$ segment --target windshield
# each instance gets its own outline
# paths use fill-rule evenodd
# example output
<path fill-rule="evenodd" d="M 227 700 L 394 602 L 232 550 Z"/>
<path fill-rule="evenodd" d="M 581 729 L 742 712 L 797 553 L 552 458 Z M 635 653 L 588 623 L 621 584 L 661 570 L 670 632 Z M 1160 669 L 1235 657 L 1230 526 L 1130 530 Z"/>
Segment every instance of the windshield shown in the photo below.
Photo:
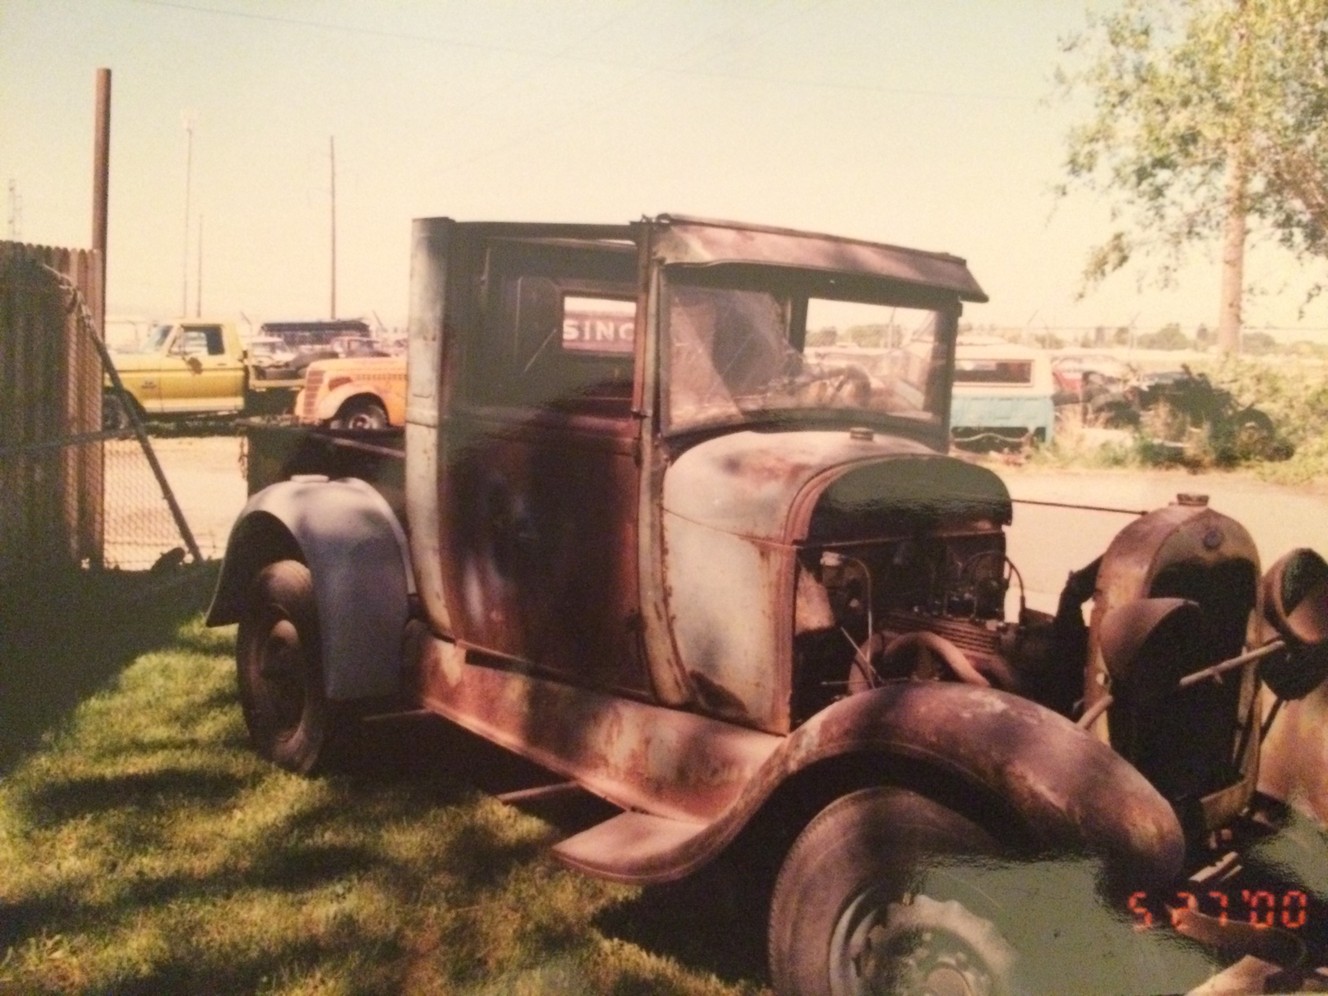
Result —
<path fill-rule="evenodd" d="M 664 431 L 680 431 L 707 426 L 784 419 L 793 414 L 848 412 L 903 418 L 934 426 L 940 426 L 948 336 L 937 333 L 952 326 L 940 310 L 886 303 L 881 300 L 858 300 L 829 295 L 834 283 L 823 278 L 801 290 L 784 279 L 778 289 L 744 286 L 724 286 L 671 275 L 664 293 Z"/>
<path fill-rule="evenodd" d="M 146 335 L 140 342 L 133 344 L 125 344 L 117 347 L 116 352 L 127 354 L 154 354 L 160 352 L 175 326 L 168 324 L 157 324 L 152 326 Z"/>

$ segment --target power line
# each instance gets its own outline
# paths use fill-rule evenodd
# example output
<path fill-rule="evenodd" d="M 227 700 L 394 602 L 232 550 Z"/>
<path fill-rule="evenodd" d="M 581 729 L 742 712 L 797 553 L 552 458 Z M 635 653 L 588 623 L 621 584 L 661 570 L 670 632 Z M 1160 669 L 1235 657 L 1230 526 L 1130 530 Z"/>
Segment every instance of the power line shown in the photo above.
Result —
<path fill-rule="evenodd" d="M 353 35 L 414 42 L 479 51 L 498 52 L 556 62 L 568 62 L 617 69 L 640 69 L 640 61 L 598 57 L 581 53 L 573 56 L 571 45 L 551 50 L 473 41 L 430 34 L 340 24 L 333 22 L 211 7 L 172 0 L 131 0 L 139 5 L 301 28 L 310 28 Z M 774 85 L 906 96 L 1001 102 L 1027 102 L 1040 100 L 1040 96 L 994 93 L 989 91 L 945 90 L 888 86 L 859 81 L 848 81 L 786 75 L 773 75 L 682 67 L 666 62 L 657 62 L 651 68 L 651 73 L 713 79 L 765 83 Z M 622 17 L 620 13 L 592 30 L 592 34 Z M 814 13 L 816 8 L 810 6 L 796 11 L 798 15 Z"/>

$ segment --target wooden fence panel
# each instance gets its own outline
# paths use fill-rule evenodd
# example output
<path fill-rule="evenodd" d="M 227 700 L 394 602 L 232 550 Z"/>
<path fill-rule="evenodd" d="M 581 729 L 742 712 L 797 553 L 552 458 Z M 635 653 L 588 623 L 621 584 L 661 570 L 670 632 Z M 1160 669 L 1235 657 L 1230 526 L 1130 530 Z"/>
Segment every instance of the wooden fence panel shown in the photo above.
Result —
<path fill-rule="evenodd" d="M 99 431 L 102 370 L 85 301 L 96 300 L 100 268 L 94 252 L 0 242 L 0 496 L 0 562 L 9 578 L 65 566 L 100 565 L 103 546 L 103 450 L 100 444 L 78 445 L 79 436 Z"/>

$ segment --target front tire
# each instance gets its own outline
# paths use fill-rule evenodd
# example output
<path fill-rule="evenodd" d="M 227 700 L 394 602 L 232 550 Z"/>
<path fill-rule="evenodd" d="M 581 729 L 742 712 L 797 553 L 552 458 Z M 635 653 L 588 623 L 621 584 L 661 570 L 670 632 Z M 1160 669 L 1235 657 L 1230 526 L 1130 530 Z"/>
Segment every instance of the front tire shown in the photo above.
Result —
<path fill-rule="evenodd" d="M 999 852 L 997 842 L 977 824 L 926 797 L 902 788 L 874 787 L 843 796 L 822 810 L 798 836 L 780 870 L 771 903 L 770 967 L 776 993 L 804 996 L 848 996 L 852 994 L 932 991 L 998 995 L 1015 991 L 1016 953 L 991 920 L 990 898 L 967 877 L 962 858 Z"/>
<path fill-rule="evenodd" d="M 379 430 L 387 428 L 389 424 L 387 413 L 381 404 L 376 401 L 362 398 L 350 401 L 340 409 L 330 425 L 335 429 L 368 430 Z"/>
<path fill-rule="evenodd" d="M 337 725 L 335 709 L 325 696 L 319 630 L 311 573 L 306 565 L 295 560 L 284 560 L 266 566 L 257 574 L 237 634 L 237 672 L 241 705 L 252 743 L 258 753 L 285 769 L 302 774 L 312 774 L 328 760 Z"/>

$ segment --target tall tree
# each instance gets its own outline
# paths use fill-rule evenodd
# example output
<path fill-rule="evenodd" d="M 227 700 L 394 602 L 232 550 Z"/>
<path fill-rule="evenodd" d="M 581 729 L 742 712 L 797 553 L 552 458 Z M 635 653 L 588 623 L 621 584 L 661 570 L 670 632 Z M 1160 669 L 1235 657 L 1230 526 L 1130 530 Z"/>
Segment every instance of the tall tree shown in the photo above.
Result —
<path fill-rule="evenodd" d="M 1090 251 L 1084 275 L 1089 286 L 1138 258 L 1151 258 L 1163 282 L 1169 282 L 1191 246 L 1221 238 L 1223 279 L 1217 335 L 1219 349 L 1238 349 L 1246 231 L 1278 241 L 1302 258 L 1328 262 L 1328 0 L 1121 0 L 1108 13 L 1090 13 L 1084 30 L 1064 43 L 1067 60 L 1056 76 L 1065 95 L 1087 95 L 1090 110 L 1068 135 L 1063 195 L 1082 188 L 1111 196 L 1113 231 Z"/>

